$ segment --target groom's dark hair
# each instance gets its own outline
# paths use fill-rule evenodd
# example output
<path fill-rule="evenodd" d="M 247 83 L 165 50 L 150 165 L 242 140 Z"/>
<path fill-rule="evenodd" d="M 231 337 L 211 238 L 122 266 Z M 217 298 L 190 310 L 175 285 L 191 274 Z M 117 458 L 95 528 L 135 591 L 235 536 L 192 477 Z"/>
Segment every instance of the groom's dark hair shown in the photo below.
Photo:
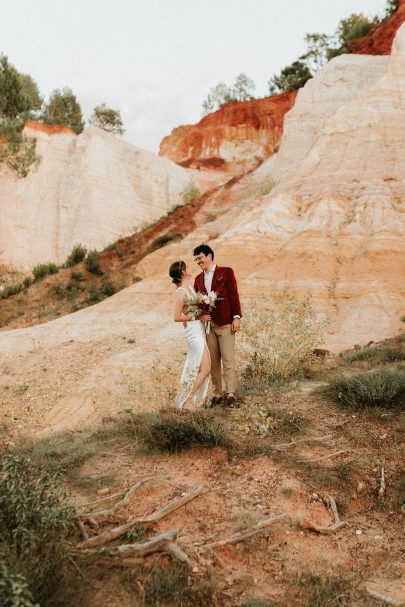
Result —
<path fill-rule="evenodd" d="M 205 244 L 201 244 L 195 248 L 193 254 L 194 256 L 198 255 L 202 253 L 207 256 L 211 253 L 212 259 L 213 261 L 214 259 L 214 252 L 210 246 Z"/>

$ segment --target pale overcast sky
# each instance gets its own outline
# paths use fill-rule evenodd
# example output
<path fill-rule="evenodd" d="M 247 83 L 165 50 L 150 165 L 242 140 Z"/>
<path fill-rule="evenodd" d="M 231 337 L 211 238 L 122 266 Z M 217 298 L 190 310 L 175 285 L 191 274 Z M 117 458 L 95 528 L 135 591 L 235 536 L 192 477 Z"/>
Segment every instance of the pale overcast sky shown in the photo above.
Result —
<path fill-rule="evenodd" d="M 385 0 L 0 0 L 0 50 L 18 70 L 31 75 L 38 84 L 42 94 L 47 97 L 53 89 L 69 86 L 77 96 L 85 117 L 89 118 L 95 105 L 104 102 L 121 111 L 126 131 L 124 138 L 138 146 L 157 152 L 160 140 L 178 125 L 196 123 L 201 117 L 201 105 L 210 88 L 223 80 L 229 85 L 240 72 L 245 72 L 256 82 L 256 96 L 266 96 L 268 78 L 305 52 L 304 36 L 306 32 L 334 33 L 339 20 L 355 12 L 363 12 L 370 16 L 382 13 L 386 4 Z"/>

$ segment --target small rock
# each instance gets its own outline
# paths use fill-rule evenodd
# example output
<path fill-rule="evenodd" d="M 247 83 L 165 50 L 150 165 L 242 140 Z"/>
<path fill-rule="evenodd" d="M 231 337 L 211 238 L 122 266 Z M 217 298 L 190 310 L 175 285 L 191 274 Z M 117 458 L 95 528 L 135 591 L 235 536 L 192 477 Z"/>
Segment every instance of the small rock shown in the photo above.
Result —
<path fill-rule="evenodd" d="M 97 495 L 103 496 L 101 495 L 108 495 L 106 494 L 110 493 L 110 488 L 106 487 L 101 489 L 100 488 L 97 492 Z"/>
<path fill-rule="evenodd" d="M 199 568 L 196 566 L 195 565 L 192 569 L 193 574 L 194 573 L 198 573 L 199 572 Z"/>
<path fill-rule="evenodd" d="M 362 531 L 361 529 L 357 529 L 355 533 L 359 536 L 362 535 Z"/>
<path fill-rule="evenodd" d="M 364 482 L 359 482 L 357 486 L 357 493 L 360 494 L 364 493 L 366 486 Z"/>

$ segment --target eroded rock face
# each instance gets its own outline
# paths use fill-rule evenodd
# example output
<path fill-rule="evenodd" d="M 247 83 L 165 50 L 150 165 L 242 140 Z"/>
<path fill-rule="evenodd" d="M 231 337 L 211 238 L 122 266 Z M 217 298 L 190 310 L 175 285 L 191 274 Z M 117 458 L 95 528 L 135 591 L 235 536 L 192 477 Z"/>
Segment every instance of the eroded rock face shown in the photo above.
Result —
<path fill-rule="evenodd" d="M 63 262 L 75 244 L 81 243 L 89 248 L 101 249 L 109 243 L 162 216 L 174 205 L 181 202 L 181 193 L 194 177 L 193 172 L 178 166 L 169 160 L 140 149 L 96 128 L 89 129 L 79 136 L 64 127 L 51 127 L 31 123 L 25 129 L 26 135 L 37 137 L 37 149 L 41 159 L 38 169 L 31 171 L 26 179 L 17 179 L 3 168 L 0 173 L 0 262 L 22 270 L 28 270 L 37 263 L 51 261 L 58 263 Z M 208 179 L 199 184 L 202 189 L 211 184 Z"/>
<path fill-rule="evenodd" d="M 374 55 L 386 55 L 390 54 L 393 40 L 399 28 L 405 20 L 405 0 L 401 0 L 398 8 L 389 20 L 379 26 L 369 35 L 354 41 L 351 46 L 351 52 L 354 53 Z"/>
<path fill-rule="evenodd" d="M 219 168 L 234 173 L 239 173 L 252 168 L 277 150 L 283 129 L 284 115 L 290 110 L 294 103 L 296 91 L 291 91 L 275 96 L 243 102 L 227 103 L 223 108 L 204 117 L 198 124 L 179 127 L 161 141 L 159 155 L 167 157 L 182 166 L 196 168 Z"/>

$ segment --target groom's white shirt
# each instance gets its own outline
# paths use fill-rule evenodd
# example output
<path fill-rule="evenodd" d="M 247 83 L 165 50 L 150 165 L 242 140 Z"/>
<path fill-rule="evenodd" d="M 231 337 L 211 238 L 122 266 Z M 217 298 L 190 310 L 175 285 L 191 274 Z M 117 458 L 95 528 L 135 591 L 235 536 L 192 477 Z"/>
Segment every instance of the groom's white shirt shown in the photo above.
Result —
<path fill-rule="evenodd" d="M 213 265 L 210 271 L 206 272 L 204 272 L 204 283 L 207 293 L 211 292 L 212 283 L 214 272 L 216 268 L 216 264 L 214 265 Z"/>

